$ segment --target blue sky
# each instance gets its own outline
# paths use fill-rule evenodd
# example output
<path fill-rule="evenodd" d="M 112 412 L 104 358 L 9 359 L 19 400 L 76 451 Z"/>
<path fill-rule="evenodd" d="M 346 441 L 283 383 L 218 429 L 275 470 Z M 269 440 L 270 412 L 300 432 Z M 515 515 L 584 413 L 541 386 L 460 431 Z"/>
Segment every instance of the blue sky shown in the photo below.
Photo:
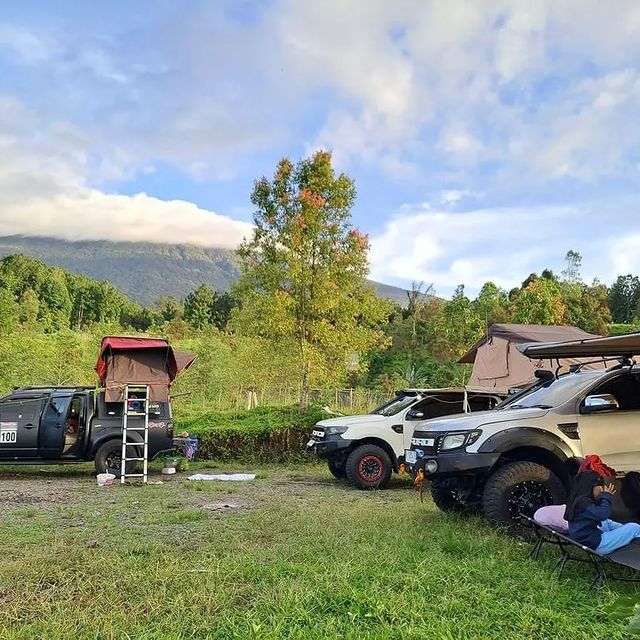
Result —
<path fill-rule="evenodd" d="M 96 3 L 53 1 L 6 3 L 0 16 L 0 234 L 54 235 L 63 238 L 172 241 L 233 248 L 250 230 L 251 208 L 249 197 L 254 179 L 271 174 L 279 157 L 300 158 L 318 148 L 332 149 L 337 167 L 355 178 L 359 195 L 353 221 L 371 237 L 371 274 L 377 280 L 402 285 L 424 280 L 446 297 L 461 282 L 473 293 L 488 279 L 508 288 L 547 266 L 560 271 L 568 248 L 583 253 L 583 277 L 611 282 L 619 273 L 640 272 L 640 216 L 638 210 L 640 167 L 640 2 L 619 0 L 614 5 L 593 0 L 481 1 L 370 0 L 182 2 L 172 0 Z"/>

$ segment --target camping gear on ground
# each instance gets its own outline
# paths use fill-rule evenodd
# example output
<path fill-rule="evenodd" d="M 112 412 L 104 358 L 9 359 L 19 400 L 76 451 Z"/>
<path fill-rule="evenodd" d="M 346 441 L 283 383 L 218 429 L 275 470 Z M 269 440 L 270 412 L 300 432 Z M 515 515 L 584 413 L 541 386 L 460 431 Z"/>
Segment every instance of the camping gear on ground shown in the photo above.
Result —
<path fill-rule="evenodd" d="M 188 477 L 188 480 L 213 481 L 246 481 L 255 480 L 256 474 L 245 473 L 225 474 L 213 474 L 199 473 Z"/>
<path fill-rule="evenodd" d="M 561 373 L 568 372 L 571 365 L 583 362 L 574 356 L 561 357 L 561 361 L 545 356 L 539 359 L 532 356 L 527 357 L 516 346 L 536 343 L 544 343 L 592 338 L 598 338 L 574 326 L 528 325 L 514 324 L 494 324 L 488 330 L 486 335 L 475 344 L 471 348 L 458 362 L 473 364 L 473 370 L 467 386 L 494 390 L 498 392 L 507 393 L 510 389 L 524 386 L 535 379 L 535 372 L 541 369 Z M 601 368 L 606 365 L 587 365 L 585 368 Z"/>
<path fill-rule="evenodd" d="M 116 477 L 115 474 L 109 473 L 101 473 L 96 476 L 98 486 L 108 486 L 114 483 Z"/>
<path fill-rule="evenodd" d="M 199 450 L 199 439 L 195 436 L 190 436 L 186 438 L 184 446 L 184 455 L 187 460 L 194 460 Z"/>

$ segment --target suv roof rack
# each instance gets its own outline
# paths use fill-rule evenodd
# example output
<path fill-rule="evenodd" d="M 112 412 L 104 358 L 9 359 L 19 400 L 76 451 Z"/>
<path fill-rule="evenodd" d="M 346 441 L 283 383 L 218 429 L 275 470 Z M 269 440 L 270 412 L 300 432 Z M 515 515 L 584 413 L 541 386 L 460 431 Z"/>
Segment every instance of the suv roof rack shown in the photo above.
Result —
<path fill-rule="evenodd" d="M 570 372 L 573 373 L 580 371 L 586 365 L 610 362 L 617 362 L 618 364 L 610 368 L 611 369 L 619 368 L 629 366 L 627 367 L 632 367 L 636 364 L 632 358 L 624 356 L 614 356 L 610 357 L 604 357 L 591 360 L 585 362 L 581 362 L 570 365 Z"/>
<path fill-rule="evenodd" d="M 96 388 L 95 385 L 73 385 L 69 386 L 61 385 L 44 385 L 40 386 L 30 386 L 14 387 L 12 391 L 24 391 L 47 390 L 51 389 L 72 390 L 91 390 Z"/>

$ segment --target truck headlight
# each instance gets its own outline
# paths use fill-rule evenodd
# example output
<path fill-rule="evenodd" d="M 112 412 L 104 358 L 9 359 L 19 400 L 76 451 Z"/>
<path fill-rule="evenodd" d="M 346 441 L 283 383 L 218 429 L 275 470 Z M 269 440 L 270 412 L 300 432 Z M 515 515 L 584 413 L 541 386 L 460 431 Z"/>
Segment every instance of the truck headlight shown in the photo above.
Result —
<path fill-rule="evenodd" d="M 443 436 L 440 442 L 439 451 L 443 451 L 450 450 L 473 444 L 477 441 L 481 434 L 481 430 L 476 430 L 472 431 L 459 433 L 453 433 Z"/>
<path fill-rule="evenodd" d="M 348 428 L 349 427 L 343 426 L 327 426 L 329 427 L 324 427 L 325 435 L 338 435 L 346 432 Z"/>
<path fill-rule="evenodd" d="M 463 446 L 465 442 L 467 436 L 463 433 L 459 434 L 455 434 L 449 435 L 444 436 L 441 442 L 440 450 L 448 450 L 457 448 Z"/>

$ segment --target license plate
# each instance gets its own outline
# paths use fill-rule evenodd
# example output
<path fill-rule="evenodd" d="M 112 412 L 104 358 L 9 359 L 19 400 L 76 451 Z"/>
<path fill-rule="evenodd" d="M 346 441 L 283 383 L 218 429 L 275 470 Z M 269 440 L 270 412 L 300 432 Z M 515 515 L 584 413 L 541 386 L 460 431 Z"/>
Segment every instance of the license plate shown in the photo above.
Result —
<path fill-rule="evenodd" d="M 306 446 L 309 448 L 315 446 L 316 442 L 316 441 L 312 439 L 308 441 Z"/>
<path fill-rule="evenodd" d="M 416 452 L 411 450 L 405 450 L 405 461 L 410 464 L 415 464 L 417 459 L 416 454 Z"/>
<path fill-rule="evenodd" d="M 17 424 L 16 427 L 6 427 L 4 426 L 0 427 L 0 444 L 13 443 L 17 443 Z"/>
<path fill-rule="evenodd" d="M 412 445 L 429 447 L 433 447 L 435 442 L 435 439 L 431 438 L 412 438 L 411 443 Z"/>

